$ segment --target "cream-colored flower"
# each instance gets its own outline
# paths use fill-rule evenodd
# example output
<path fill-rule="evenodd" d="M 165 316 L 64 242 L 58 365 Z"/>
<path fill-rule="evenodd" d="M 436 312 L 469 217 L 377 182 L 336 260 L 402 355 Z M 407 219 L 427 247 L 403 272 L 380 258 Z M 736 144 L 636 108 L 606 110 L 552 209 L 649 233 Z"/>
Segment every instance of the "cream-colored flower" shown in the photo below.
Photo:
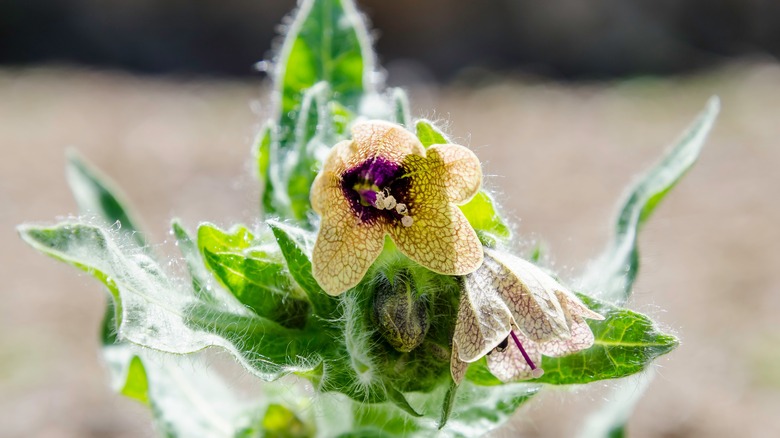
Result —
<path fill-rule="evenodd" d="M 574 295 L 549 275 L 531 263 L 506 253 L 485 249 L 484 261 L 479 269 L 465 278 L 453 339 L 451 362 L 451 372 L 454 380 L 458 383 L 463 380 L 468 364 L 487 355 L 488 367 L 492 374 L 504 382 L 540 377 L 543 373 L 539 366 L 543 355 L 556 357 L 569 354 L 588 348 L 593 344 L 594 336 L 584 319 L 604 319 L 601 315 L 590 310 Z"/>
<path fill-rule="evenodd" d="M 321 217 L 321 225 L 313 251 L 312 261 L 314 277 L 327 293 L 336 296 L 358 284 L 383 248 L 385 236 L 389 235 L 403 254 L 428 269 L 445 275 L 464 275 L 475 271 L 483 261 L 482 247 L 475 232 L 457 206 L 468 202 L 480 189 L 482 176 L 479 160 L 469 149 L 455 144 L 435 145 L 425 149 L 417 138 L 401 126 L 383 121 L 369 121 L 356 124 L 352 129 L 352 139 L 338 143 L 330 152 L 321 171 L 313 182 L 311 196 L 312 207 Z"/>

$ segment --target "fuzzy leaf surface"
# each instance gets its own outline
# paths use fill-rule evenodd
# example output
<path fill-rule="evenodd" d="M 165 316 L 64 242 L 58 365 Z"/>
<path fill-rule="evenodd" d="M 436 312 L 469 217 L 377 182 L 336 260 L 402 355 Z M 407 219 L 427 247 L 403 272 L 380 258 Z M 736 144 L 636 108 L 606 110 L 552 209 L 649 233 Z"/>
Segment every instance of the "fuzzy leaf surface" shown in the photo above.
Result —
<path fill-rule="evenodd" d="M 279 256 L 278 251 L 271 252 L 268 247 L 253 247 L 254 237 L 245 227 L 240 226 L 227 233 L 210 224 L 202 224 L 198 230 L 198 246 L 207 266 L 224 287 L 228 290 L 242 303 L 256 314 L 277 322 L 287 327 L 302 327 L 305 323 L 308 305 L 297 286 L 287 272 L 283 259 Z"/>
<path fill-rule="evenodd" d="M 97 226 L 75 222 L 66 222 L 51 227 L 21 226 L 18 231 L 26 242 L 41 252 L 79 268 L 105 284 L 114 298 L 117 315 L 119 338 L 141 346 L 165 352 L 182 354 L 195 352 L 211 346 L 219 346 L 230 352 L 249 370 L 265 380 L 272 380 L 290 372 L 312 370 L 320 360 L 309 343 L 318 342 L 316 334 L 285 328 L 273 321 L 254 315 L 234 302 L 226 301 L 216 304 L 201 299 L 189 289 L 171 280 L 164 271 L 134 243 L 123 236 Z"/>
<path fill-rule="evenodd" d="M 333 314 L 339 300 L 328 295 L 319 285 L 313 276 L 310 251 L 313 236 L 304 230 L 274 221 L 267 222 L 275 237 L 287 264 L 290 274 L 306 294 L 316 313 L 322 316 Z"/>
<path fill-rule="evenodd" d="M 579 298 L 591 309 L 605 316 L 603 321 L 587 320 L 595 338 L 594 346 L 577 353 L 561 357 L 543 357 L 542 366 L 545 374 L 534 382 L 560 385 L 571 384 L 582 384 L 605 379 L 613 379 L 628 376 L 642 371 L 656 358 L 671 351 L 678 346 L 679 342 L 674 336 L 660 332 L 651 319 L 644 315 L 594 299 L 578 293 Z"/>
<path fill-rule="evenodd" d="M 643 371 L 658 357 L 671 351 L 680 343 L 674 336 L 660 332 L 647 316 L 594 299 L 578 293 L 579 298 L 591 309 L 605 316 L 605 321 L 587 320 L 595 336 L 594 346 L 573 354 L 557 358 L 544 356 L 542 361 L 543 377 L 529 381 L 534 384 L 543 383 L 558 385 L 583 384 L 600 380 L 621 378 Z M 481 386 L 497 386 L 503 384 L 487 370 L 486 362 L 483 358 L 469 366 L 466 377 L 468 381 Z"/>
<path fill-rule="evenodd" d="M 368 35 L 363 21 L 351 0 L 303 0 L 289 29 L 283 45 L 275 79 L 280 88 L 281 102 L 279 113 L 280 143 L 283 149 L 292 143 L 301 105 L 305 91 L 321 81 L 328 83 L 334 95 L 334 99 L 352 111 L 356 111 L 363 92 L 369 87 L 363 79 L 373 70 L 373 56 Z"/>
<path fill-rule="evenodd" d="M 304 93 L 294 135 L 294 147 L 286 156 L 285 162 L 282 168 L 282 177 L 285 182 L 291 218 L 301 221 L 306 220 L 311 210 L 310 199 L 310 189 L 320 165 L 319 158 L 327 153 L 330 146 L 336 142 L 328 102 L 331 92 L 327 82 L 319 82 L 310 88 Z"/>
<path fill-rule="evenodd" d="M 119 393 L 149 406 L 154 416 L 156 428 L 161 435 L 171 437 L 207 436 L 214 437 L 234 437 L 239 430 L 251 428 L 255 412 L 264 408 L 264 402 L 256 401 L 250 403 L 238 400 L 228 385 L 197 356 L 191 355 L 179 356 L 165 355 L 116 338 L 116 326 L 113 306 L 109 305 L 103 327 L 103 356 L 112 377 L 112 385 Z"/>
<path fill-rule="evenodd" d="M 67 159 L 66 173 L 68 184 L 81 213 L 95 216 L 110 225 L 118 222 L 120 231 L 129 235 L 141 246 L 146 245 L 143 236 L 125 205 L 124 196 L 115 188 L 113 183 L 87 162 L 74 151 L 69 151 Z"/>

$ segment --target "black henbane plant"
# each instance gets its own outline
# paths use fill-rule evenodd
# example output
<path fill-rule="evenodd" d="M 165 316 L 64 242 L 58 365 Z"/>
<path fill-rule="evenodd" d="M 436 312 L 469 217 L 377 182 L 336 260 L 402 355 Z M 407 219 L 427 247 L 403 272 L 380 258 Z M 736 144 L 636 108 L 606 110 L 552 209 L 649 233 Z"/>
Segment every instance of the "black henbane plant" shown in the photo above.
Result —
<path fill-rule="evenodd" d="M 658 203 L 693 164 L 719 109 L 715 98 L 660 163 L 632 187 L 618 217 L 614 239 L 598 261 L 569 286 L 549 272 L 513 253 L 513 237 L 493 198 L 483 190 L 480 161 L 468 148 L 453 144 L 430 121 L 410 119 L 406 94 L 400 89 L 384 90 L 376 82 L 374 59 L 363 23 L 350 0 L 303 0 L 273 69 L 277 109 L 258 137 L 255 154 L 262 193 L 263 222 L 255 228 L 238 225 L 226 231 L 202 222 L 192 237 L 176 219 L 171 226 L 192 279 L 181 283 L 164 270 L 112 187 L 74 155 L 69 158 L 68 182 L 84 216 L 52 226 L 20 225 L 21 237 L 36 249 L 88 272 L 104 284 L 111 295 L 102 330 L 103 352 L 117 390 L 150 406 L 161 434 L 168 436 L 393 436 L 442 430 L 451 435 L 476 436 L 500 425 L 546 385 L 571 385 L 629 376 L 646 370 L 653 360 L 677 347 L 677 339 L 659 331 L 648 317 L 621 307 L 629 296 L 638 269 L 637 232 Z M 227 350 L 249 372 L 268 383 L 261 398 L 249 401 L 232 393 L 193 353 L 214 346 Z M 620 430 L 624 418 L 614 414 L 606 430 Z M 285 375 L 299 376 L 297 381 L 276 382 Z M 303 389 L 305 380 L 315 389 L 313 394 Z"/>

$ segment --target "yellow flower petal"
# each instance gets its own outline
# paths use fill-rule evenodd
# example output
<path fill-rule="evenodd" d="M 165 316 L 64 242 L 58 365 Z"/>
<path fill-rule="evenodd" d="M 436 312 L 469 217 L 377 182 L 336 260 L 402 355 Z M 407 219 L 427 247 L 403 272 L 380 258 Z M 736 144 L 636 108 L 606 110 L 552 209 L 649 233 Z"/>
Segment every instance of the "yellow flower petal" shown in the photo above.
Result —
<path fill-rule="evenodd" d="M 453 336 L 453 345 L 457 345 L 460 360 L 466 362 L 473 362 L 486 354 L 509 335 L 511 329 L 512 319 L 510 311 L 499 295 L 491 281 L 483 281 L 487 278 L 477 274 L 484 268 L 480 268 L 475 275 L 470 275 L 465 278 L 460 300 L 458 314 Z"/>
<path fill-rule="evenodd" d="M 341 186 L 341 180 L 340 175 L 345 169 L 348 156 L 352 141 L 348 140 L 338 143 L 332 148 L 327 157 L 320 172 L 314 180 L 311 187 L 310 200 L 314 211 L 322 216 L 329 204 L 333 203 L 337 197 L 343 197 Z"/>
<path fill-rule="evenodd" d="M 421 203 L 415 202 L 408 205 L 409 215 L 413 220 L 410 226 L 397 223 L 389 225 L 389 233 L 401 252 L 419 264 L 435 272 L 446 275 L 466 275 L 477 269 L 482 262 L 483 256 L 482 246 L 476 234 L 461 211 L 454 204 L 429 202 Z"/>
<path fill-rule="evenodd" d="M 428 269 L 446 275 L 463 275 L 473 272 L 481 265 L 483 257 L 482 246 L 475 232 L 461 211 L 449 201 L 445 176 L 447 170 L 440 156 L 436 153 L 429 156 L 408 155 L 401 164 L 407 173 L 401 178 L 409 178 L 408 192 L 404 194 L 408 216 L 412 218 L 411 225 L 391 224 L 388 231 L 401 252 Z"/>
<path fill-rule="evenodd" d="M 469 149 L 459 145 L 449 144 L 447 145 L 435 145 L 428 148 L 426 154 L 429 163 L 434 163 L 440 173 L 440 182 L 444 187 L 449 201 L 457 205 L 465 204 L 479 192 L 482 180 L 482 172 L 480 162 L 476 155 Z"/>
<path fill-rule="evenodd" d="M 312 256 L 312 268 L 314 277 L 322 288 L 330 295 L 338 295 L 358 284 L 361 280 L 375 259 L 379 256 L 383 248 L 385 231 L 382 226 L 374 226 L 361 222 L 353 213 L 346 198 L 339 196 L 326 198 L 332 203 L 323 209 L 324 213 Z"/>
<path fill-rule="evenodd" d="M 353 141 L 349 157 L 346 163 L 347 167 L 354 167 L 374 157 L 382 157 L 391 162 L 400 163 L 408 154 L 425 155 L 425 150 L 417 137 L 399 125 L 383 121 L 368 121 L 355 124 L 351 130 Z"/>

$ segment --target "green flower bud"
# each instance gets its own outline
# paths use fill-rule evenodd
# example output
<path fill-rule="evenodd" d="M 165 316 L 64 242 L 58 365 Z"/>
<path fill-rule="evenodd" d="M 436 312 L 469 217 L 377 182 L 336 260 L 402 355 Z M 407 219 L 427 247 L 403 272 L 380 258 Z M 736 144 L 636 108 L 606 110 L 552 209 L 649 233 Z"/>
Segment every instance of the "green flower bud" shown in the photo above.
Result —
<path fill-rule="evenodd" d="M 392 284 L 386 277 L 382 276 L 375 289 L 373 311 L 373 316 L 379 332 L 392 347 L 401 352 L 410 352 L 422 343 L 430 327 L 429 307 L 425 297 L 418 296 L 414 282 L 403 270 L 393 278 Z"/>

